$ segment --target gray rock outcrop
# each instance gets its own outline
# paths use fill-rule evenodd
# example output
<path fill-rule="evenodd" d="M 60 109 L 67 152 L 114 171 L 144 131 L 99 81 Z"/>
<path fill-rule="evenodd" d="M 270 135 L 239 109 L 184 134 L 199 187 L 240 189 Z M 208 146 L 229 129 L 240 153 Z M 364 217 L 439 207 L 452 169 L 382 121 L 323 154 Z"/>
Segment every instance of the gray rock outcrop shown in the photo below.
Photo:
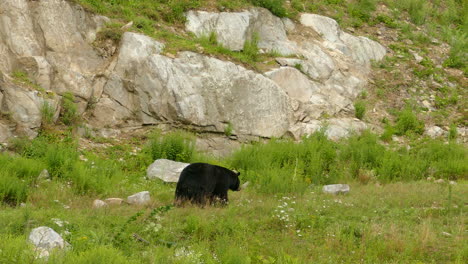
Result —
<path fill-rule="evenodd" d="M 190 11 L 187 15 L 186 29 L 200 37 L 215 33 L 220 43 L 233 50 L 241 50 L 245 42 L 251 40 L 256 33 L 259 38 L 258 46 L 266 51 L 279 51 L 285 54 L 295 54 L 298 58 L 277 58 L 278 62 L 282 67 L 263 74 L 271 79 L 285 91 L 290 98 L 293 111 L 293 119 L 290 123 L 290 131 L 296 138 L 311 131 L 311 127 L 317 127 L 322 115 L 333 116 L 341 112 L 353 112 L 353 101 L 363 89 L 366 83 L 371 61 L 382 59 L 386 53 L 385 48 L 376 42 L 364 37 L 356 37 L 342 31 L 335 20 L 314 14 L 304 14 L 300 16 L 301 27 L 295 27 L 290 20 L 276 18 L 271 13 L 260 8 L 255 8 L 247 11 L 232 13 L 213 13 L 202 11 Z M 346 121 L 340 124 L 338 119 L 334 119 L 327 134 L 332 138 L 337 138 L 349 135 L 348 131 L 356 129 L 360 130 L 365 126 L 360 123 Z M 348 127 L 349 123 L 355 126 Z"/>
<path fill-rule="evenodd" d="M 93 125 L 98 126 L 125 124 L 136 113 L 136 119 L 145 124 L 153 124 L 166 120 L 199 127 L 204 130 L 218 132 L 223 132 L 227 122 L 232 123 L 238 133 L 265 137 L 282 136 L 288 129 L 291 118 L 289 99 L 285 92 L 272 81 L 264 76 L 229 62 L 190 52 L 181 52 L 178 58 L 173 59 L 159 54 L 162 44 L 150 38 L 139 34 L 126 32 L 123 37 L 120 48 L 121 52 L 110 75 L 110 79 L 104 87 L 105 97 L 97 103 Z"/>
<path fill-rule="evenodd" d="M 153 179 L 158 178 L 166 182 L 178 182 L 180 174 L 184 168 L 188 166 L 190 163 L 185 163 L 164 159 L 158 159 L 149 166 L 147 170 L 147 174 L 146 178 L 150 180 Z"/>
<path fill-rule="evenodd" d="M 163 43 L 141 34 L 126 32 L 113 56 L 100 56 L 92 44 L 96 39 L 96 35 L 109 19 L 88 13 L 80 6 L 64 0 L 50 1 L 6 0 L 0 2 L 0 110 L 11 119 L 0 117 L 0 140 L 4 141 L 19 130 L 33 138 L 42 123 L 41 109 L 46 102 L 55 111 L 54 120 L 59 116 L 61 95 L 69 91 L 75 96 L 79 111 L 92 128 L 103 130 L 163 123 L 187 126 L 208 132 L 223 133 L 227 123 L 231 124 L 235 135 L 262 137 L 279 137 L 291 132 L 296 138 L 312 130 L 323 117 L 352 112 L 354 100 L 366 83 L 370 60 L 380 60 L 385 53 L 385 49 L 374 41 L 361 37 L 354 37 L 340 30 L 335 20 L 307 13 L 301 16 L 301 24 L 295 25 L 291 20 L 275 17 L 267 9 L 257 8 L 235 13 L 213 13 L 202 11 L 191 11 L 187 13 L 186 29 L 200 36 L 216 33 L 218 42 L 233 50 L 241 50 L 245 42 L 258 36 L 258 45 L 264 51 L 299 56 L 277 59 L 283 67 L 264 73 L 256 72 L 231 62 L 192 52 L 181 52 L 175 56 L 163 56 Z M 27 87 L 16 83 L 13 76 L 16 71 L 24 72 L 35 86 Z M 329 134 L 334 137 L 348 134 L 342 131 Z M 345 121 L 340 127 L 348 125 Z"/>

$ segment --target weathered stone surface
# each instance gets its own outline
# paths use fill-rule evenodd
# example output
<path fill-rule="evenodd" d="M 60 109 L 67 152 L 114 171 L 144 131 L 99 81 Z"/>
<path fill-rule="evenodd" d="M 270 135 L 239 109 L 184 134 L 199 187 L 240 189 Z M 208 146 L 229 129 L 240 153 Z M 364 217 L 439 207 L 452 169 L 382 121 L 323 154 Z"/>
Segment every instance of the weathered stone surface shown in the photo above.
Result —
<path fill-rule="evenodd" d="M 308 103 L 312 95 L 319 92 L 319 86 L 308 78 L 298 70 L 294 68 L 290 67 L 283 67 L 269 72 L 265 73 L 265 75 L 274 81 L 282 88 L 283 88 L 290 98 L 297 100 L 303 103 Z"/>
<path fill-rule="evenodd" d="M 8 142 L 8 140 L 11 136 L 12 138 L 12 134 L 8 125 L 4 121 L 0 120 L 0 143 Z M 1 99 L 0 101 L 1 103 Z"/>
<path fill-rule="evenodd" d="M 60 108 L 59 103 L 61 99 L 57 96 L 52 96 L 49 98 L 45 98 L 45 96 L 38 91 L 25 87 L 19 86 L 4 78 L 5 79 L 0 79 L 0 91 L 3 95 L 0 102 L 0 112 L 7 114 L 10 118 L 13 121 L 18 125 L 16 130 L 22 132 L 29 137 L 35 137 L 37 134 L 37 129 L 41 126 L 42 118 L 41 109 L 47 103 L 54 113 L 53 119 L 57 120 Z"/>
<path fill-rule="evenodd" d="M 185 163 L 164 159 L 158 159 L 149 166 L 147 170 L 147 179 L 151 180 L 152 179 L 158 178 L 166 182 L 178 182 L 180 174 L 185 167 L 189 165 L 189 163 Z"/>
<path fill-rule="evenodd" d="M 32 230 L 29 236 L 29 241 L 34 244 L 38 253 L 38 257 L 42 258 L 43 257 L 48 257 L 51 250 L 58 249 L 63 249 L 69 244 L 56 232 L 50 228 L 45 226 L 41 226 Z"/>
<path fill-rule="evenodd" d="M 350 186 L 346 184 L 334 184 L 330 185 L 326 185 L 322 187 L 324 188 L 322 189 L 324 193 L 335 194 L 345 194 L 349 192 L 350 190 Z"/>
<path fill-rule="evenodd" d="M 429 127 L 426 127 L 425 134 L 432 138 L 436 138 L 438 137 L 445 136 L 443 135 L 447 133 L 443 130 L 443 129 L 438 126 L 433 126 Z"/>
<path fill-rule="evenodd" d="M 342 31 L 334 20 L 308 14 L 301 16 L 302 25 L 295 25 L 291 20 L 275 17 L 266 9 L 256 8 L 234 13 L 213 13 L 202 11 L 188 11 L 186 29 L 202 37 L 214 32 L 219 42 L 233 50 L 241 50 L 245 42 L 258 36 L 258 46 L 264 51 L 275 51 L 284 54 L 298 54 L 297 58 L 283 58 L 278 60 L 285 68 L 272 71 L 263 75 L 233 63 L 191 52 L 182 52 L 174 56 L 161 55 L 164 45 L 149 37 L 137 33 L 125 32 L 115 56 L 100 57 L 91 44 L 96 38 L 96 33 L 108 19 L 88 13 L 81 7 L 65 0 L 49 1 L 5 0 L 0 2 L 0 69 L 7 77 L 15 70 L 25 71 L 31 80 L 45 89 L 60 94 L 71 92 L 75 95 L 79 110 L 92 127 L 101 130 L 165 123 L 188 125 L 202 131 L 223 132 L 227 123 L 231 123 L 236 136 L 279 137 L 290 131 L 298 136 L 317 126 L 317 120 L 326 114 L 331 116 L 352 110 L 352 102 L 366 83 L 369 61 L 381 59 L 386 51 L 379 44 L 368 39 L 350 35 Z M 58 114 L 59 99 L 45 99 L 35 91 L 12 85 L 10 80 L 0 84 L 1 112 L 11 112 L 11 121 L 17 125 L 14 129 L 34 137 L 41 123 L 40 110 L 45 100 L 49 100 Z M 339 137 L 348 133 L 331 129 L 329 133 L 331 137 Z M 0 130 L 9 137 L 11 128 Z M 87 108 L 91 100 L 93 107 Z M 315 31 L 323 35 L 321 39 Z M 21 102 L 15 106 L 12 102 Z"/>
<path fill-rule="evenodd" d="M 359 133 L 368 128 L 366 124 L 360 120 L 355 118 L 334 118 L 322 121 L 318 120 L 313 120 L 307 123 L 299 123 L 292 127 L 290 131 L 294 136 L 296 138 L 300 138 L 301 135 L 307 135 L 325 129 L 325 134 L 329 139 L 333 140 L 337 140 L 344 137 L 347 137 L 353 133 Z"/>
<path fill-rule="evenodd" d="M 238 51 L 242 50 L 245 42 L 253 39 L 254 35 L 258 36 L 258 47 L 267 51 L 276 51 L 285 55 L 294 54 L 295 44 L 288 41 L 284 24 L 281 19 L 273 15 L 265 9 L 261 8 L 255 8 L 248 11 L 238 12 L 226 12 L 216 13 L 201 11 L 188 11 L 187 18 L 186 29 L 194 33 L 199 37 L 205 36 L 209 36 L 212 32 L 216 34 L 218 42 L 232 50 Z M 291 22 L 287 21 L 289 29 L 291 27 Z"/>
<path fill-rule="evenodd" d="M 151 201 L 150 194 L 148 191 L 142 191 L 144 192 L 140 192 L 127 197 L 127 202 L 130 204 L 139 205 L 143 205 L 148 203 Z"/>
<path fill-rule="evenodd" d="M 99 100 L 94 115 L 93 125 L 102 127 L 108 125 L 125 124 L 130 119 L 135 118 L 144 124 L 152 124 L 164 120 L 170 120 L 200 127 L 205 130 L 220 132 L 224 131 L 225 123 L 230 122 L 238 133 L 269 137 L 283 135 L 288 129 L 292 114 L 288 97 L 280 87 L 272 81 L 264 76 L 234 64 L 191 52 L 181 52 L 178 58 L 173 59 L 159 54 L 162 45 L 150 38 L 133 33 L 125 33 L 120 48 L 121 52 L 114 67 L 115 74 L 110 74 L 110 78 L 104 89 L 105 96 Z M 128 54 L 121 51 L 128 50 Z"/>
<path fill-rule="evenodd" d="M 94 95 L 99 93 L 95 77 L 106 63 L 96 53 L 90 44 L 95 40 L 97 31 L 110 19 L 104 17 L 92 15 L 84 11 L 82 7 L 64 0 L 48 1 L 37 1 L 32 3 L 28 0 L 5 0 L 0 2 L 0 72 L 8 76 L 15 70 L 27 73 L 30 80 L 45 90 L 50 90 L 58 93 L 71 92 L 77 96 L 80 101 L 80 112 L 84 111 L 88 100 Z M 37 91 L 29 91 L 4 81 L 0 86 L 4 94 L 2 109 L 11 113 L 12 119 L 18 126 L 17 131 L 21 131 L 32 137 L 36 135 L 35 129 L 40 125 L 39 109 L 46 100 L 56 111 L 55 119 L 59 116 L 58 97 L 52 100 L 39 98 Z"/>
<path fill-rule="evenodd" d="M 342 31 L 336 21 L 328 17 L 312 14 L 302 14 L 299 21 L 304 25 L 312 28 L 324 37 L 324 45 L 327 47 L 340 52 L 345 55 L 349 56 L 356 62 L 362 64 L 369 64 L 371 60 L 380 60 L 385 56 L 386 52 L 384 47 L 376 42 L 364 37 L 357 37 Z"/>

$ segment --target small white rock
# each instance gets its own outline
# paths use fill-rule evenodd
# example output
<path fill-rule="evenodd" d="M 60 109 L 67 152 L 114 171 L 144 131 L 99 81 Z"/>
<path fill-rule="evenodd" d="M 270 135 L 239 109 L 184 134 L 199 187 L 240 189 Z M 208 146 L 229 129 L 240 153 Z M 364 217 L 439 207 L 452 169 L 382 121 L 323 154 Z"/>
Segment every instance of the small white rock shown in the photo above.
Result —
<path fill-rule="evenodd" d="M 445 182 L 444 179 L 439 179 L 434 181 L 436 183 L 444 183 Z"/>
<path fill-rule="evenodd" d="M 458 184 L 454 181 L 450 181 L 449 184 L 451 185 L 455 185 Z"/>
<path fill-rule="evenodd" d="M 50 175 L 47 169 L 43 169 L 45 170 L 42 170 L 38 177 L 39 180 L 46 179 L 50 179 Z"/>
<path fill-rule="evenodd" d="M 150 197 L 150 193 L 147 191 L 142 191 L 144 192 L 140 192 L 127 197 L 127 201 L 129 204 L 142 205 L 147 203 L 150 202 L 151 198 Z"/>
<path fill-rule="evenodd" d="M 93 201 L 93 208 L 97 209 L 98 208 L 107 207 L 108 205 L 107 203 L 101 200 L 97 199 Z"/>
<path fill-rule="evenodd" d="M 251 182 L 246 181 L 248 182 L 246 182 L 240 186 L 240 190 L 243 190 L 247 188 L 250 183 Z"/>
<path fill-rule="evenodd" d="M 121 27 L 121 30 L 125 30 L 124 31 L 128 30 L 133 26 L 134 22 L 132 21 L 131 21 L 125 25 Z"/>
<path fill-rule="evenodd" d="M 124 201 L 123 199 L 119 198 L 109 198 L 105 199 L 105 202 L 110 205 L 121 205 Z"/>
<path fill-rule="evenodd" d="M 452 236 L 453 235 L 447 232 L 442 232 L 442 235 L 449 237 L 450 237 Z"/>
<path fill-rule="evenodd" d="M 324 193 L 335 194 L 345 194 L 349 192 L 350 190 L 350 186 L 346 184 L 334 184 L 330 185 L 326 185 L 322 187 L 324 188 L 322 189 Z"/>

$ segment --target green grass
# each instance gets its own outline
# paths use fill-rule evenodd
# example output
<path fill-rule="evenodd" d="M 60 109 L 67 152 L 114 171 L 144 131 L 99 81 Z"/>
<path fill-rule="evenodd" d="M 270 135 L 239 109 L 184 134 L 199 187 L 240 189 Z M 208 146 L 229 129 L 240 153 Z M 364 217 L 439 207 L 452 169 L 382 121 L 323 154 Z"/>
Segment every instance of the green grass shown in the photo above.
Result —
<path fill-rule="evenodd" d="M 282 139 L 245 146 L 230 157 L 219 159 L 204 156 L 193 149 L 193 136 L 186 132 L 178 131 L 164 134 L 156 131 L 147 138 L 137 138 L 118 143 L 110 141 L 111 146 L 79 151 L 75 142 L 68 134 L 42 134 L 35 140 L 20 139 L 9 146 L 17 155 L 0 155 L 1 176 L 0 189 L 0 262 L 30 263 L 35 253 L 26 240 L 31 229 L 43 225 L 49 226 L 61 234 L 73 246 L 69 251 L 52 253 L 48 263 L 172 263 L 297 263 L 377 263 L 464 263 L 467 259 L 465 244 L 458 242 L 464 239 L 466 181 L 468 173 L 466 148 L 453 142 L 446 144 L 440 141 L 429 139 L 414 141 L 409 149 L 382 145 L 377 136 L 369 132 L 338 142 L 329 141 L 323 133 L 316 133 L 298 142 Z M 205 160 L 241 171 L 241 182 L 250 181 L 249 187 L 241 192 L 229 192 L 230 204 L 226 207 L 209 207 L 202 209 L 194 207 L 172 208 L 175 184 L 144 180 L 145 170 L 153 160 L 151 149 L 156 149 L 156 153 L 174 153 L 173 160 L 182 157 L 189 162 Z M 151 191 L 152 202 L 144 207 L 114 206 L 101 210 L 91 210 L 91 204 L 95 198 L 124 197 L 143 190 Z M 351 193 L 343 196 L 330 196 L 321 193 L 321 185 L 338 182 L 351 184 Z M 459 185 L 451 186 L 424 181 L 427 176 L 457 180 Z M 48 168 L 52 181 L 37 180 L 40 170 Z M 58 226 L 51 218 L 57 218 L 67 221 L 63 226 Z M 25 201 L 26 207 L 15 206 Z M 81 153 L 87 160 L 78 159 Z M 135 235 L 145 241 L 135 240 Z"/>
<path fill-rule="evenodd" d="M 65 92 L 62 98 L 61 105 L 62 106 L 61 119 L 64 124 L 70 126 L 70 125 L 74 125 L 79 122 L 79 117 L 78 110 L 77 106 L 75 102 L 75 98 L 73 94 L 69 92 Z"/>
<path fill-rule="evenodd" d="M 364 117 L 366 110 L 366 106 L 364 102 L 362 101 L 358 101 L 354 103 L 355 113 L 356 118 L 361 119 L 361 121 Z"/>

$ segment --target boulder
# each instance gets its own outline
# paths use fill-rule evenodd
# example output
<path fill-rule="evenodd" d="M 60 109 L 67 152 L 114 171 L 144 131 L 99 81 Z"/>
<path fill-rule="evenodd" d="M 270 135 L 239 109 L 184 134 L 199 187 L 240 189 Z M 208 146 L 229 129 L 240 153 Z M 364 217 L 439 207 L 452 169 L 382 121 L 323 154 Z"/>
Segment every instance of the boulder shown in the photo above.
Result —
<path fill-rule="evenodd" d="M 148 203 L 151 201 L 150 194 L 148 191 L 142 191 L 144 192 L 140 192 L 127 197 L 127 202 L 130 204 L 139 205 L 143 205 Z"/>
<path fill-rule="evenodd" d="M 51 251 L 55 249 L 65 249 L 68 244 L 60 235 L 51 228 L 45 226 L 41 226 L 32 230 L 29 236 L 29 241 L 34 244 L 38 253 L 38 257 L 40 258 L 49 256 Z"/>
<path fill-rule="evenodd" d="M 166 182 L 178 182 L 180 174 L 185 167 L 189 165 L 189 163 L 185 163 L 164 159 L 158 159 L 149 166 L 147 170 L 147 174 L 146 178 L 150 180 L 153 179 L 158 178 Z"/>
<path fill-rule="evenodd" d="M 323 186 L 322 190 L 324 193 L 333 194 L 347 194 L 350 190 L 350 186 L 346 184 L 333 184 L 331 185 L 327 185 Z"/>

